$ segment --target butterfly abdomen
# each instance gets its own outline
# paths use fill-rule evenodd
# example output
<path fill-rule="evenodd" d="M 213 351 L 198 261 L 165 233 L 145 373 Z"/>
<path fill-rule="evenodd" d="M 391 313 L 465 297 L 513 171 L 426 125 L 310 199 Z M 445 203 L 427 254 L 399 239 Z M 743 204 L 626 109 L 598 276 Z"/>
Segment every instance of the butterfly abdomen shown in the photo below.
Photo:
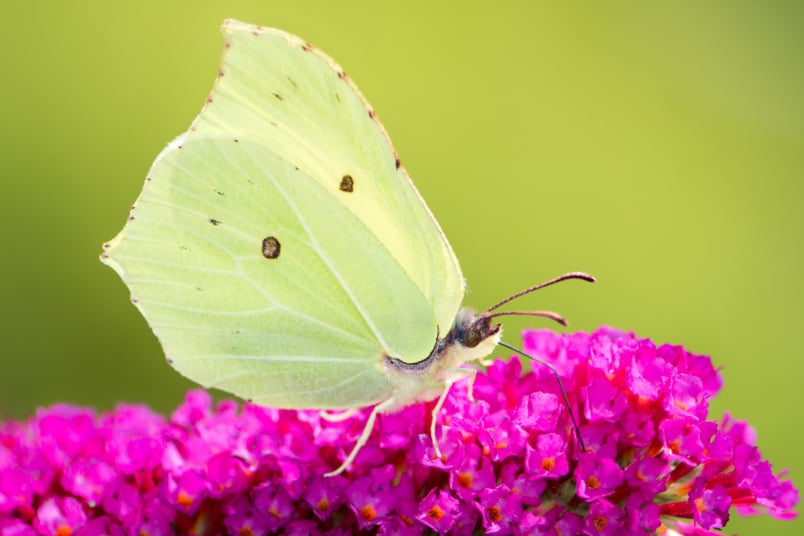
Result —
<path fill-rule="evenodd" d="M 472 374 L 463 365 L 469 362 L 481 359 L 491 353 L 501 337 L 500 324 L 492 325 L 489 318 L 475 316 L 471 309 L 464 308 L 460 310 L 452 327 L 445 337 L 438 339 L 430 355 L 423 360 L 413 363 L 407 363 L 387 355 L 385 359 L 387 377 L 393 392 L 394 404 L 389 407 L 390 412 L 414 403 L 430 401 L 439 397 L 450 384 Z"/>

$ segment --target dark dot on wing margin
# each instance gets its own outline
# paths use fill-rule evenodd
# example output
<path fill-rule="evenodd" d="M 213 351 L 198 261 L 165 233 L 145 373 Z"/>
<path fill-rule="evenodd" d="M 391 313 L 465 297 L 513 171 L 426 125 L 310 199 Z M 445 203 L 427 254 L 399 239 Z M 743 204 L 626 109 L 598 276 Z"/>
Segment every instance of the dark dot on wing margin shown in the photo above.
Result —
<path fill-rule="evenodd" d="M 208 222 L 215 226 L 217 226 L 221 224 L 222 222 L 219 220 L 213 218 L 209 218 Z"/>
<path fill-rule="evenodd" d="M 270 236 L 263 239 L 262 244 L 262 252 L 263 256 L 267 259 L 275 259 L 279 257 L 281 248 L 281 245 L 277 238 L 272 236 Z"/>

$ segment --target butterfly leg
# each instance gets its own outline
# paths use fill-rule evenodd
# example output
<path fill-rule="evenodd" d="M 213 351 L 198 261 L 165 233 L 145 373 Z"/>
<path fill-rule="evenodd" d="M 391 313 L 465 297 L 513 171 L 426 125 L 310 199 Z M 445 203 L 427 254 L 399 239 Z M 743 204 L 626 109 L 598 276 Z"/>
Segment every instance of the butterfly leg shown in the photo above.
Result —
<path fill-rule="evenodd" d="M 377 415 L 384 412 L 389 408 L 393 407 L 396 402 L 394 398 L 389 398 L 374 407 L 369 416 L 363 430 L 351 452 L 339 467 L 333 471 L 324 474 L 327 477 L 335 476 L 346 470 L 352 463 L 361 449 L 367 442 L 373 430 Z"/>
<path fill-rule="evenodd" d="M 453 384 L 467 377 L 470 377 L 469 391 L 469 398 L 472 399 L 471 393 L 472 385 L 477 372 L 475 369 L 463 368 L 451 369 L 450 377 L 444 381 L 445 387 L 434 408 L 431 415 L 431 427 L 430 425 L 431 438 L 437 458 L 441 458 L 442 456 L 436 435 L 436 428 L 437 420 L 450 389 Z"/>
<path fill-rule="evenodd" d="M 467 389 L 467 397 L 471 402 L 475 402 L 475 400 L 473 392 L 474 384 L 476 380 L 477 376 L 477 369 L 470 369 L 471 373 L 468 384 Z"/>
<path fill-rule="evenodd" d="M 348 419 L 353 416 L 360 412 L 361 408 L 354 408 L 338 412 L 332 412 L 325 410 L 320 411 L 320 416 L 324 419 L 330 422 L 341 422 Z"/>

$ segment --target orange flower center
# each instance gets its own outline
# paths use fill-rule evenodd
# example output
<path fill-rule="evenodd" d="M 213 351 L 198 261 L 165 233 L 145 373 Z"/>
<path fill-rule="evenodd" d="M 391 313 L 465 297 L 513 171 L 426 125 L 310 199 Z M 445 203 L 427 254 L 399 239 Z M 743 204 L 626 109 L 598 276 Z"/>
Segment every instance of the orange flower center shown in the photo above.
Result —
<path fill-rule="evenodd" d="M 429 518 L 435 521 L 439 521 L 444 515 L 444 511 L 437 505 L 433 505 L 435 506 L 431 507 L 427 514 Z"/>
<path fill-rule="evenodd" d="M 465 488 L 470 488 L 473 482 L 473 478 L 471 473 L 460 473 L 458 476 L 458 481 L 459 485 Z"/>
<path fill-rule="evenodd" d="M 377 515 L 374 507 L 370 504 L 363 506 L 360 510 L 360 515 L 364 521 L 371 521 L 376 518 Z"/>
<path fill-rule="evenodd" d="M 495 505 L 487 508 L 488 515 L 489 513 L 489 517 L 492 521 L 499 522 L 502 518 L 502 514 L 499 506 Z"/>
<path fill-rule="evenodd" d="M 598 531 L 603 531 L 606 527 L 608 522 L 606 518 L 602 516 L 598 516 L 594 519 L 593 524 Z"/>
<path fill-rule="evenodd" d="M 193 500 L 188 494 L 183 491 L 181 491 L 177 497 L 176 502 L 181 506 L 185 508 L 189 508 L 192 504 Z"/>

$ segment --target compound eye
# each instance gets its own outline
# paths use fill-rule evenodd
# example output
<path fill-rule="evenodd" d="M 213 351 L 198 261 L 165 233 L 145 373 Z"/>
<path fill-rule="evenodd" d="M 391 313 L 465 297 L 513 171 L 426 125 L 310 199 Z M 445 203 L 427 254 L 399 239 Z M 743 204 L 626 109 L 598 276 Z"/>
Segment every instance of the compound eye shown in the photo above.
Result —
<path fill-rule="evenodd" d="M 464 344 L 466 347 L 473 348 L 477 346 L 481 342 L 482 338 L 480 331 L 476 328 L 469 328 L 466 332 L 464 338 Z"/>

